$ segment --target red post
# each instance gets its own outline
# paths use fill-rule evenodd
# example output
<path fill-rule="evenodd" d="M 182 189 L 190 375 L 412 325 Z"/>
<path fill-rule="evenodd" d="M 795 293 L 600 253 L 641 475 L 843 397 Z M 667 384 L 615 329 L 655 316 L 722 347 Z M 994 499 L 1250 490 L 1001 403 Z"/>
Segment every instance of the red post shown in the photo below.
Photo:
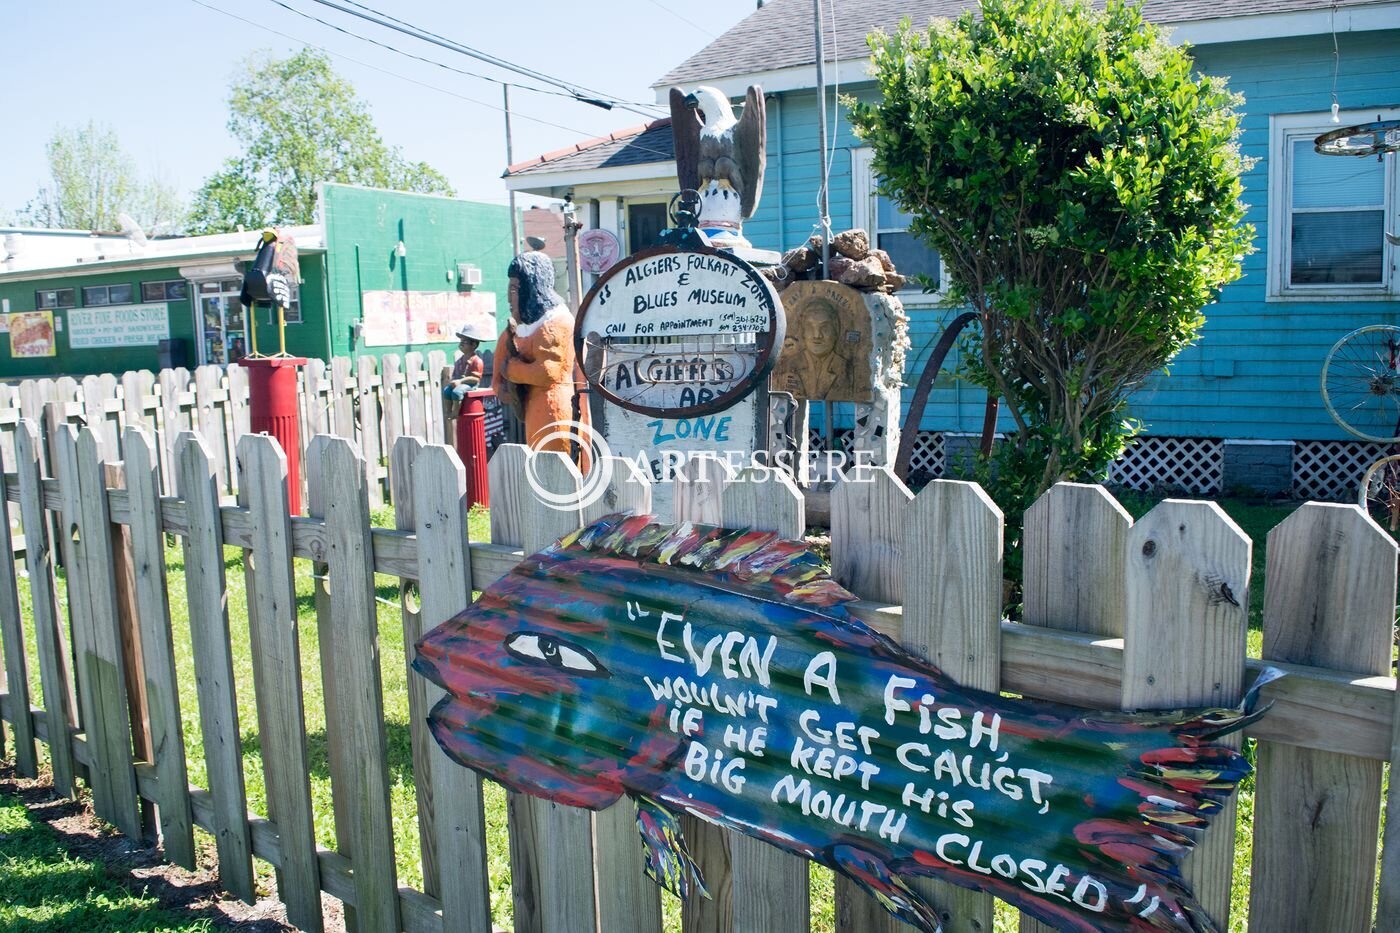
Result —
<path fill-rule="evenodd" d="M 493 395 L 492 390 L 470 390 L 462 399 L 456 423 L 456 448 L 467 472 L 469 505 L 481 504 L 489 508 L 489 489 L 485 427 L 484 399 Z"/>
<path fill-rule="evenodd" d="M 238 362 L 249 370 L 250 429 L 254 433 L 267 433 L 279 442 L 287 461 L 289 510 L 292 515 L 300 515 L 300 448 L 297 397 L 297 367 L 306 363 L 308 359 L 291 357 L 243 358 Z"/>

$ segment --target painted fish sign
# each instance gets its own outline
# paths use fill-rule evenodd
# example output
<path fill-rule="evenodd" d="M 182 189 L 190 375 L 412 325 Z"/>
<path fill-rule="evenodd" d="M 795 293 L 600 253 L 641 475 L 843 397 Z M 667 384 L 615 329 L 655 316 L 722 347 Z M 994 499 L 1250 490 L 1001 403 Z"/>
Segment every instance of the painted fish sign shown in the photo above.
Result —
<path fill-rule="evenodd" d="M 487 589 L 474 605 L 421 639 L 414 667 L 448 691 L 429 716 L 431 729 L 448 756 L 514 789 L 572 806 L 603 809 L 626 795 L 635 801 L 648 875 L 682 897 L 705 886 L 682 840 L 678 815 L 688 813 L 804 856 L 853 878 L 895 916 L 924 931 L 939 930 L 938 914 L 907 882 L 928 875 L 992 893 L 1062 931 L 1216 930 L 1180 874 L 1181 859 L 1250 767 L 1238 752 L 1210 741 L 1252 722 L 1259 681 L 1240 708 L 1136 713 L 1092 712 L 967 689 L 849 615 L 843 605 L 854 597 L 834 582 L 806 546 L 765 533 L 618 515 L 600 520 L 527 559 Z"/>

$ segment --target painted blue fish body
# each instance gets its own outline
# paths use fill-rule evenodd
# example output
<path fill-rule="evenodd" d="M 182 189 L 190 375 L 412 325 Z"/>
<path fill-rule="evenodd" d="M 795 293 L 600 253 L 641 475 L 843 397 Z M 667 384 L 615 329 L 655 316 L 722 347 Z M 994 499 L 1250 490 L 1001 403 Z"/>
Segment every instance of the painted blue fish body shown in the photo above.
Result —
<path fill-rule="evenodd" d="M 846 613 L 850 599 L 804 546 L 762 533 L 651 521 L 650 516 L 610 516 L 523 561 L 467 610 L 423 638 L 414 667 L 449 692 L 429 717 L 434 735 L 452 758 L 514 789 L 575 806 L 602 809 L 628 794 L 635 802 L 650 875 L 682 896 L 704 885 L 681 840 L 677 814 L 689 813 L 822 863 L 855 879 L 896 916 L 926 931 L 939 929 L 936 912 L 905 883 L 911 877 L 935 877 L 988 892 L 1063 930 L 1214 930 L 1179 873 L 1196 834 L 1250 768 L 1240 754 L 1208 741 L 1260 715 L 1245 709 L 1135 713 L 1085 711 L 967 689 Z"/>

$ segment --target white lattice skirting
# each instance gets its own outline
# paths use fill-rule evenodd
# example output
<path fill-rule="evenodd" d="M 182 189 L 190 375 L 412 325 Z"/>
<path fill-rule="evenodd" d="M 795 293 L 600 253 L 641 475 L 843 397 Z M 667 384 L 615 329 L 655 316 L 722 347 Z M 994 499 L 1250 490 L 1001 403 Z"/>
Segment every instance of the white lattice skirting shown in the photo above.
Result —
<path fill-rule="evenodd" d="M 1358 487 L 1366 470 L 1376 461 L 1393 451 L 1390 445 L 1356 441 L 1301 441 L 1294 444 L 1292 461 L 1293 467 L 1293 494 L 1299 498 L 1341 501 L 1354 501 Z"/>
<path fill-rule="evenodd" d="M 1220 439 L 1181 437 L 1144 437 L 1136 439 L 1109 469 L 1109 482 L 1144 491 L 1166 488 L 1202 495 L 1218 494 L 1222 487 L 1224 472 L 1224 444 Z"/>

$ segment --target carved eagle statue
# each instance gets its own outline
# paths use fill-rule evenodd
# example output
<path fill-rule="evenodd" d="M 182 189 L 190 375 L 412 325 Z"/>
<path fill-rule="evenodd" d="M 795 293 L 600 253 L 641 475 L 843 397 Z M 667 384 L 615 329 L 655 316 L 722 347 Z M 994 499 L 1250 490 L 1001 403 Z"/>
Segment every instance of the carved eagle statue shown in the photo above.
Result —
<path fill-rule="evenodd" d="M 736 118 L 728 98 L 714 87 L 702 86 L 689 95 L 674 86 L 669 92 L 678 179 L 682 189 L 695 189 L 701 193 L 703 204 L 702 215 L 722 216 L 731 213 L 738 222 L 752 215 L 760 198 L 766 159 L 766 108 L 761 86 L 749 86 L 741 116 Z M 730 198 L 738 198 L 738 211 L 724 210 Z"/>

